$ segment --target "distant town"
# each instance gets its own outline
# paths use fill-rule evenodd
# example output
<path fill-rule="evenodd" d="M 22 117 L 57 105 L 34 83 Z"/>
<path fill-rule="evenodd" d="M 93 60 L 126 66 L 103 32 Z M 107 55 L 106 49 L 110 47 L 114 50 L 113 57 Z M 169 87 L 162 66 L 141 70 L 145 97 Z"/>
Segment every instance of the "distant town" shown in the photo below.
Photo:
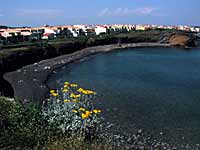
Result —
<path fill-rule="evenodd" d="M 0 28 L 0 46 L 4 45 L 8 45 L 21 43 L 26 42 L 32 42 L 40 40 L 50 40 L 55 39 L 59 37 L 65 37 L 63 38 L 70 37 L 89 36 L 93 36 L 103 34 L 110 33 L 108 34 L 117 33 L 124 33 L 134 31 L 158 30 L 176 30 L 190 32 L 199 33 L 200 31 L 200 27 L 184 26 L 181 25 L 179 26 L 155 25 L 142 25 L 120 24 L 114 24 L 112 25 L 72 25 L 54 26 L 50 26 L 46 25 L 39 27 L 8 27 Z"/>

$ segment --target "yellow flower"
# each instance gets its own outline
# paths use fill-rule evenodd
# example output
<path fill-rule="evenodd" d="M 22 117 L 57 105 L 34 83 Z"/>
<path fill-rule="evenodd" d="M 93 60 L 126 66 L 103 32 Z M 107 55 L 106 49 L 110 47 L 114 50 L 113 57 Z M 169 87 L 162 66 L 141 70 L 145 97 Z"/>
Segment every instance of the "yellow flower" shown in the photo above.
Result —
<path fill-rule="evenodd" d="M 83 91 L 83 88 L 80 88 L 76 91 L 81 92 Z"/>
<path fill-rule="evenodd" d="M 68 82 L 63 83 L 66 85 L 70 85 L 70 83 Z"/>
<path fill-rule="evenodd" d="M 50 90 L 50 93 L 55 93 L 55 90 Z"/>
<path fill-rule="evenodd" d="M 82 113 L 84 114 L 81 114 L 82 119 L 84 119 L 88 118 L 89 115 Z"/>
<path fill-rule="evenodd" d="M 80 98 L 82 96 L 79 94 L 74 96 L 76 96 L 76 98 Z"/>
<path fill-rule="evenodd" d="M 103 112 L 101 110 L 97 110 L 99 114 L 100 113 Z"/>
<path fill-rule="evenodd" d="M 73 113 L 78 113 L 78 111 L 76 110 L 72 110 Z"/>
<path fill-rule="evenodd" d="M 79 108 L 80 111 L 85 111 L 85 108 Z"/>
<path fill-rule="evenodd" d="M 78 85 L 76 84 L 70 84 L 71 87 L 78 87 Z"/>
<path fill-rule="evenodd" d="M 59 96 L 58 95 L 58 93 L 50 93 L 55 97 Z"/>
<path fill-rule="evenodd" d="M 75 94 L 73 93 L 71 93 L 70 96 L 71 98 L 75 98 Z"/>
<path fill-rule="evenodd" d="M 76 95 L 72 93 L 70 95 L 71 98 L 80 98 L 81 97 L 80 93 L 79 95 Z"/>
<path fill-rule="evenodd" d="M 85 90 L 82 89 L 78 91 L 80 92 L 87 95 L 95 95 L 96 93 L 96 92 L 89 90 Z"/>
<path fill-rule="evenodd" d="M 90 111 L 86 111 L 85 114 L 89 116 L 91 113 Z"/>
<path fill-rule="evenodd" d="M 97 111 L 96 109 L 92 111 L 96 114 L 98 113 L 98 110 Z"/>
<path fill-rule="evenodd" d="M 73 101 L 73 102 L 77 103 L 79 101 L 75 99 L 71 101 Z"/>
<path fill-rule="evenodd" d="M 65 83 L 64 88 L 68 88 L 68 85 L 66 84 Z"/>
<path fill-rule="evenodd" d="M 88 94 L 87 90 L 82 90 L 81 92 L 84 94 Z"/>
<path fill-rule="evenodd" d="M 67 103 L 68 102 L 70 102 L 70 100 L 66 99 L 63 101 Z"/>
<path fill-rule="evenodd" d="M 80 93 L 79 95 L 74 95 L 76 94 L 72 95 L 72 98 L 80 98 L 81 97 Z"/>
<path fill-rule="evenodd" d="M 63 93 L 69 92 L 69 90 L 65 89 L 63 89 Z"/>
<path fill-rule="evenodd" d="M 97 94 L 96 93 L 96 92 L 88 90 L 87 89 L 87 93 L 93 95 Z"/>
<path fill-rule="evenodd" d="M 101 110 L 98 110 L 96 109 L 92 111 L 96 114 L 99 113 L 101 113 Z"/>

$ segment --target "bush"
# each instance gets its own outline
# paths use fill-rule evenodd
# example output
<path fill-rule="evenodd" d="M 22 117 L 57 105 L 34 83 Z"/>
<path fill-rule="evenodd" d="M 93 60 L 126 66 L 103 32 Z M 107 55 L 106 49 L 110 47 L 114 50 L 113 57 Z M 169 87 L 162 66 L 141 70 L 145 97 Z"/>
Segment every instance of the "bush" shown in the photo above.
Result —
<path fill-rule="evenodd" d="M 3 120 L 3 128 L 1 128 L 0 137 L 0 148 L 2 147 L 13 146 L 13 147 L 22 149 L 27 147 L 31 148 L 38 144 L 39 143 L 43 143 L 46 137 L 47 137 L 45 127 L 45 121 L 43 116 L 39 108 L 35 105 L 31 104 L 27 104 L 26 106 L 22 106 L 19 101 L 14 101 L 12 102 L 8 100 L 10 99 L 5 98 L 1 98 L 0 103 L 1 110 L 1 114 L 5 114 L 0 116 Z"/>
<path fill-rule="evenodd" d="M 62 131 L 62 135 L 66 133 L 72 135 L 80 134 L 86 138 L 91 139 L 97 129 L 97 125 L 100 124 L 99 114 L 101 110 L 94 109 L 91 100 L 95 98 L 96 92 L 89 90 L 85 90 L 82 88 L 78 88 L 78 84 L 71 84 L 67 82 L 65 82 L 64 86 L 60 91 L 56 90 L 52 90 L 50 91 L 51 95 L 50 99 L 49 99 L 45 105 L 46 105 L 43 109 L 42 111 L 44 115 L 50 126 L 61 131 Z"/>
<path fill-rule="evenodd" d="M 41 108 L 39 106 L 29 103 L 22 105 L 19 101 L 12 99 L 1 97 L 0 98 L 0 149 L 31 149 L 35 148 L 42 149 L 46 144 L 48 148 L 52 142 L 52 146 L 55 145 L 56 141 L 67 139 L 65 144 L 62 146 L 67 145 L 70 138 L 72 142 L 73 140 L 72 144 L 76 141 L 79 141 L 79 143 L 90 142 L 94 139 L 99 128 L 100 120 L 99 114 L 101 110 L 94 109 L 92 104 L 90 100 L 95 97 L 96 93 L 90 90 L 85 90 L 82 88 L 78 88 L 78 85 L 66 82 L 64 86 L 60 91 L 56 90 L 51 90 L 50 92 L 51 94 L 50 99 L 46 100 Z M 75 147 L 73 145 L 69 145 L 69 147 Z M 89 146 L 90 144 L 85 145 Z"/>

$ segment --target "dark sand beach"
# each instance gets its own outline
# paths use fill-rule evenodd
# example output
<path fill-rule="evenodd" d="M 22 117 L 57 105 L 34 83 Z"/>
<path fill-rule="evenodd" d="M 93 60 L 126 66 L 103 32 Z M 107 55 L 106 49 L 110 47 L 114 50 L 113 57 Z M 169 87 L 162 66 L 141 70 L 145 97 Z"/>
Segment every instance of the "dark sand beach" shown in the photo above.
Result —
<path fill-rule="evenodd" d="M 106 52 L 117 49 L 125 48 L 150 47 L 169 47 L 170 45 L 171 44 L 151 43 L 131 43 L 129 44 L 116 44 L 100 46 L 91 47 L 80 50 L 71 54 L 61 56 L 51 59 L 44 60 L 34 64 L 26 66 L 13 72 L 11 72 L 4 74 L 4 78 L 10 83 L 14 91 L 14 96 L 19 99 L 23 101 L 28 101 L 41 102 L 46 96 L 49 90 L 45 83 L 47 80 L 49 75 L 54 72 L 54 70 L 62 66 L 80 59 L 87 56 L 102 52 Z"/>

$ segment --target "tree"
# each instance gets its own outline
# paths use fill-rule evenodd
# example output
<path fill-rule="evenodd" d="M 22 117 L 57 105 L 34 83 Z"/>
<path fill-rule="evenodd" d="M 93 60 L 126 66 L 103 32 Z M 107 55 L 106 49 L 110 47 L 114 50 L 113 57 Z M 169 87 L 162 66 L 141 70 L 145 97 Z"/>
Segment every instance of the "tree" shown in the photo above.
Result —
<path fill-rule="evenodd" d="M 65 36 L 66 37 L 72 37 L 73 35 L 70 30 L 66 29 L 62 30 L 61 30 L 60 34 Z"/>
<path fill-rule="evenodd" d="M 84 29 L 79 29 L 79 36 L 85 36 L 86 35 L 84 31 L 82 30 Z"/>

